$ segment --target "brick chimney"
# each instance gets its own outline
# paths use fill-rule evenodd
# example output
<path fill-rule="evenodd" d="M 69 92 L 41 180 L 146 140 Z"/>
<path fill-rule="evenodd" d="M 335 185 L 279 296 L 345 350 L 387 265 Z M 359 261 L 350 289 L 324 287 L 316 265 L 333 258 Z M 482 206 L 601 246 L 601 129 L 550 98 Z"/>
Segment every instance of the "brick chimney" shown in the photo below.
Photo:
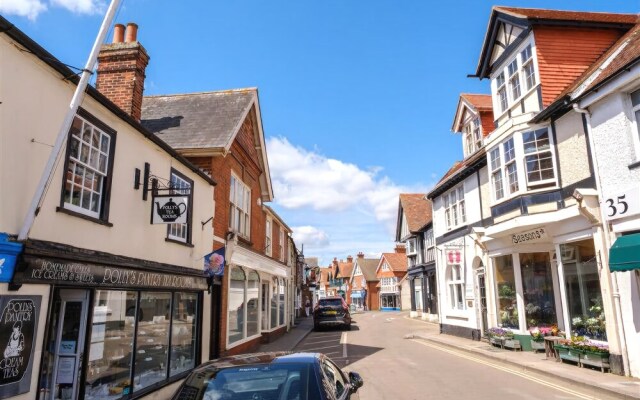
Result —
<path fill-rule="evenodd" d="M 406 248 L 404 244 L 401 244 L 397 243 L 395 249 L 395 253 L 401 254 L 405 254 L 406 252 Z"/>
<path fill-rule="evenodd" d="M 347 263 L 351 263 L 353 262 L 353 258 L 350 254 L 348 257 L 347 255 Z"/>
<path fill-rule="evenodd" d="M 364 259 L 364 254 L 363 252 L 359 252 L 357 255 L 358 259 Z"/>
<path fill-rule="evenodd" d="M 144 87 L 145 71 L 149 61 L 149 57 L 145 49 L 137 40 L 138 26 L 134 23 L 128 23 L 126 28 L 121 24 L 116 24 L 114 28 L 113 43 L 103 46 L 98 56 L 98 65 L 96 87 L 101 93 L 136 120 L 140 121 Z"/>

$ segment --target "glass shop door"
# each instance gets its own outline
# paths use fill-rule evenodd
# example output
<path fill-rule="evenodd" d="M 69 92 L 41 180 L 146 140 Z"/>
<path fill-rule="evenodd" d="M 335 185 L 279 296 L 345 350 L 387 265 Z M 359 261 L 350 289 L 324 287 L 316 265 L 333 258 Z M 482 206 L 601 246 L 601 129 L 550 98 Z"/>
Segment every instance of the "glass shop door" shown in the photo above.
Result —
<path fill-rule="evenodd" d="M 79 394 L 81 372 L 83 360 L 89 296 L 89 290 L 67 290 L 63 289 L 58 291 L 59 296 L 55 299 L 59 306 L 55 308 L 52 322 L 56 324 L 50 333 L 50 341 L 53 345 L 51 349 L 52 372 L 46 399 L 66 400 L 77 399 Z"/>

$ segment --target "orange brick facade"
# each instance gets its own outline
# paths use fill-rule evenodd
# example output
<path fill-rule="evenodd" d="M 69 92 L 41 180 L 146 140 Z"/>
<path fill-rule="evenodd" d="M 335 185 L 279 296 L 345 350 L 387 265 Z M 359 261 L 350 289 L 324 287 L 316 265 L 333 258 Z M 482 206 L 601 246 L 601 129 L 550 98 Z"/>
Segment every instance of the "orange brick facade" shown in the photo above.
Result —
<path fill-rule="evenodd" d="M 255 125 L 255 110 L 251 110 L 240 129 L 227 154 L 213 157 L 189 157 L 189 160 L 203 170 L 211 173 L 217 184 L 214 192 L 215 202 L 215 215 L 213 221 L 214 236 L 225 239 L 230 229 L 230 187 L 232 174 L 249 187 L 251 196 L 250 203 L 250 231 L 249 238 L 238 236 L 238 245 L 249 249 L 265 257 L 266 231 L 266 213 L 262 205 L 262 195 L 263 189 L 260 184 L 260 176 L 263 172 L 258 161 L 261 156 L 256 150 L 254 135 Z M 227 350 L 228 288 L 229 269 L 226 269 L 222 282 L 221 291 L 221 310 L 219 323 L 220 335 L 218 346 L 221 356 L 238 354 L 256 350 L 261 342 L 273 340 L 286 332 L 286 326 Z M 273 218 L 272 229 L 272 237 L 273 249 L 271 258 L 278 261 L 280 256 L 279 245 L 281 224 L 277 218 Z M 216 241 L 212 244 L 214 250 L 224 247 L 224 243 Z M 288 249 L 287 236 L 285 231 L 284 249 L 285 261 Z"/>

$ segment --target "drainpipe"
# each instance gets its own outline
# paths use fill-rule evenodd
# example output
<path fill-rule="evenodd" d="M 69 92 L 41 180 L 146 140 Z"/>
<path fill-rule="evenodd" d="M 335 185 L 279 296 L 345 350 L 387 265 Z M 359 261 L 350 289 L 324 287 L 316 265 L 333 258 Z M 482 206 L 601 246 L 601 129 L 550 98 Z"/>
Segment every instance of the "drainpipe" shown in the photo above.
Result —
<path fill-rule="evenodd" d="M 607 272 L 611 277 L 610 281 L 613 289 L 612 295 L 614 300 L 614 306 L 617 322 L 619 326 L 619 335 L 618 342 L 622 354 L 624 372 L 625 376 L 630 376 L 630 369 L 626 345 L 626 337 L 624 325 L 622 318 L 621 302 L 617 274 L 611 272 L 607 268 Z M 586 109 L 580 108 L 578 103 L 573 103 L 573 110 L 578 113 L 584 114 L 586 119 L 586 125 L 589 144 L 594 165 L 596 186 L 598 193 L 602 194 L 602 186 L 599 173 L 599 164 L 596 156 L 593 136 L 591 126 L 591 113 Z M 600 222 L 597 227 L 604 233 L 605 247 L 607 250 L 611 247 L 609 230 L 606 229 L 605 216 L 602 207 L 599 207 L 600 211 Z M 605 254 L 604 257 L 608 266 L 608 255 Z"/>

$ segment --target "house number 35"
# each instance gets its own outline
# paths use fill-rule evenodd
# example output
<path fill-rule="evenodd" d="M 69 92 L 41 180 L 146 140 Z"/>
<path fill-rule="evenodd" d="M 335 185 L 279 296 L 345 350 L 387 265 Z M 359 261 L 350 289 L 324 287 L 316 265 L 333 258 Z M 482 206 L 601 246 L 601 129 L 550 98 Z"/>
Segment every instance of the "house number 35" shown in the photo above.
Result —
<path fill-rule="evenodd" d="M 612 217 L 618 215 L 623 215 L 628 211 L 629 207 L 627 202 L 625 201 L 626 195 L 617 196 L 617 202 L 613 199 L 606 199 L 607 206 L 609 211 L 608 213 L 608 217 Z"/>

